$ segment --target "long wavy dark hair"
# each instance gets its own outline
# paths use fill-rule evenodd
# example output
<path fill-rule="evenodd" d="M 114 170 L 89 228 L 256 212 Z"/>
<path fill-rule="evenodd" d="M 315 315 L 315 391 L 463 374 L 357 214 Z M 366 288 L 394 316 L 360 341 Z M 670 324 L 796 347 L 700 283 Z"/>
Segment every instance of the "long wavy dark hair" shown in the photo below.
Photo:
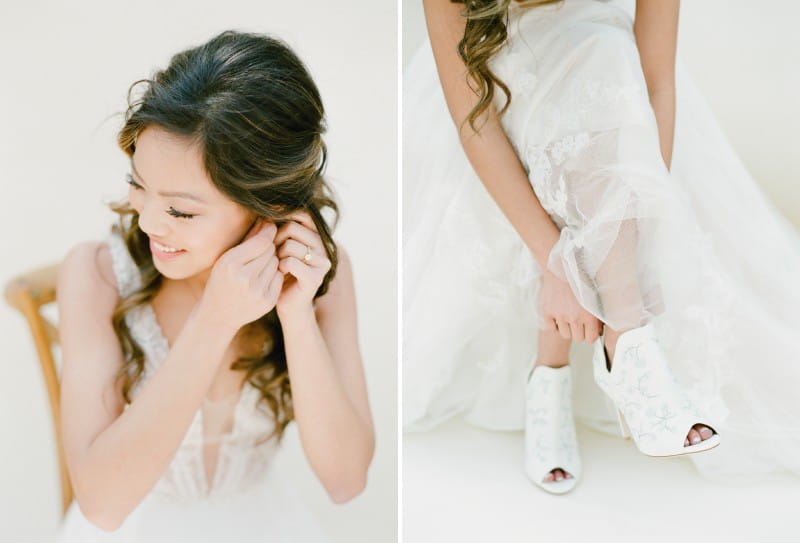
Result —
<path fill-rule="evenodd" d="M 340 214 L 323 175 L 326 163 L 325 118 L 321 97 L 305 65 L 283 41 L 266 35 L 226 30 L 203 44 L 175 54 L 166 68 L 155 72 L 150 79 L 135 81 L 128 90 L 124 124 L 118 134 L 118 145 L 130 158 L 135 151 L 137 137 L 147 126 L 157 126 L 200 145 L 204 167 L 217 190 L 263 219 L 281 224 L 291 213 L 305 209 L 313 219 L 332 265 L 314 297 L 324 295 L 337 270 L 337 248 L 331 236 Z M 139 228 L 139 216 L 127 200 L 109 204 L 120 221 L 111 230 L 120 234 L 141 275 L 141 288 L 120 300 L 111 319 L 126 358 L 117 376 L 126 402 L 131 403 L 130 392 L 144 372 L 144 354 L 125 322 L 125 314 L 152 301 L 162 285 L 162 275 L 154 266 L 147 235 Z M 280 440 L 293 415 L 291 392 L 281 326 L 275 308 L 239 331 L 266 338 L 260 356 L 238 358 L 229 369 L 246 371 L 246 380 L 261 391 L 261 398 L 275 418 L 275 428 L 269 436 Z M 334 215 L 333 227 L 329 226 L 321 212 L 327 207 Z M 145 85 L 145 91 L 134 101 L 131 96 L 141 83 Z"/>
<path fill-rule="evenodd" d="M 511 92 L 505 83 L 497 77 L 489 67 L 489 61 L 505 43 L 507 39 L 508 8 L 513 0 L 451 0 L 452 3 L 465 4 L 461 15 L 467 19 L 464 35 L 458 45 L 458 52 L 467 69 L 468 83 L 479 99 L 465 120 L 473 130 L 477 132 L 476 121 L 491 105 L 498 87 L 505 96 L 505 102 L 498 115 L 505 113 L 511 103 Z M 562 2 L 564 0 L 527 0 L 519 4 L 523 7 L 531 7 Z"/>

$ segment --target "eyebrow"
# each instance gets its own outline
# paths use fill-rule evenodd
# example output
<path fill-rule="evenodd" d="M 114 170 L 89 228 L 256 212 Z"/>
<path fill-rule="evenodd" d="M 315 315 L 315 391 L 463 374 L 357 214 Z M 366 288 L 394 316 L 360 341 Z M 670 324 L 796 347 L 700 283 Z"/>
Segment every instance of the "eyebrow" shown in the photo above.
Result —
<path fill-rule="evenodd" d="M 179 191 L 159 191 L 159 195 L 166 197 L 176 197 L 183 198 L 191 200 L 198 202 L 202 204 L 208 204 L 205 200 L 191 193 Z M 136 169 L 134 163 L 132 156 L 130 160 L 131 167 L 133 171 L 140 180 L 144 182 L 143 178 Z"/>

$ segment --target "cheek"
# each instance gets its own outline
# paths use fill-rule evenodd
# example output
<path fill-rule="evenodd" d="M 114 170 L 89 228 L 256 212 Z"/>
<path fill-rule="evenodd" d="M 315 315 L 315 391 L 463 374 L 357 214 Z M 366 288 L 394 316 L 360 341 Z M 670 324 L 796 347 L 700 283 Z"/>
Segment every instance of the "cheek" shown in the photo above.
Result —
<path fill-rule="evenodd" d="M 215 260 L 226 252 L 239 244 L 244 234 L 239 232 L 239 229 L 231 230 L 229 223 L 216 224 L 216 228 L 209 229 L 203 236 L 199 238 L 202 242 L 200 244 L 204 252 L 210 259 Z"/>
<path fill-rule="evenodd" d="M 180 228 L 174 228 L 175 233 L 180 232 L 180 237 L 186 248 L 192 250 L 195 256 L 203 260 L 209 260 L 213 261 L 217 258 L 229 248 L 225 238 L 220 233 L 221 227 L 205 223 L 195 222 L 196 218 L 179 223 Z"/>

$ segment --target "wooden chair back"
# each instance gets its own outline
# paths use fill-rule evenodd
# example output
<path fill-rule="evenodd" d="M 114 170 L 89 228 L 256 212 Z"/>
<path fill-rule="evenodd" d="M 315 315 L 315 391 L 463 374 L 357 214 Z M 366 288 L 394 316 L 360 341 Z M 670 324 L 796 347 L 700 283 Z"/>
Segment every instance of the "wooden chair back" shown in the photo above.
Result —
<path fill-rule="evenodd" d="M 62 440 L 60 410 L 60 381 L 54 358 L 53 349 L 59 342 L 58 327 L 42 314 L 42 307 L 56 301 L 56 281 L 58 264 L 53 264 L 18 275 L 8 282 L 4 290 L 5 299 L 13 307 L 20 311 L 26 320 L 32 335 L 49 400 L 57 446 L 62 496 L 62 514 L 66 512 L 73 499 L 73 492 L 67 469 Z"/>

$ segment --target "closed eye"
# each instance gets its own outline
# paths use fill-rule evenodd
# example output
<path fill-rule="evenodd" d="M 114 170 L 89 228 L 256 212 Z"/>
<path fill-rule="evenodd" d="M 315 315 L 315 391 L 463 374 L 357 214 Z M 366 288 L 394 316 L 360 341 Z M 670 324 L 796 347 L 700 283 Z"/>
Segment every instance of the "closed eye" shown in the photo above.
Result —
<path fill-rule="evenodd" d="M 196 216 L 193 214 L 189 214 L 181 212 L 177 210 L 170 206 L 170 207 L 166 212 L 172 216 L 177 217 L 175 218 L 191 219 Z M 125 179 L 128 184 L 136 190 L 144 190 L 142 186 L 135 181 L 130 174 L 126 174 Z"/>
<path fill-rule="evenodd" d="M 170 207 L 167 213 L 171 215 L 180 218 L 192 219 L 195 215 L 193 214 L 189 214 L 183 213 L 174 209 L 174 208 Z"/>

